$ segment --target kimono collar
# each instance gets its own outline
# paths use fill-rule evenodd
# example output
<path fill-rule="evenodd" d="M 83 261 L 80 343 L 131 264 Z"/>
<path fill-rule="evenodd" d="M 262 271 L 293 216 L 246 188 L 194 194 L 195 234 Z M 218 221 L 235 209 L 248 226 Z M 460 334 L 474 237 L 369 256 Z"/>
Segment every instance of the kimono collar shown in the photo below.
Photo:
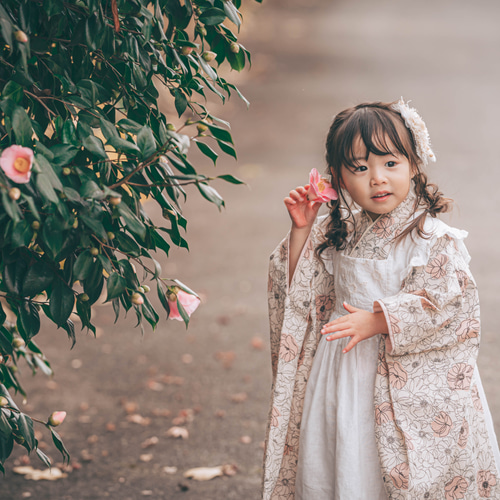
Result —
<path fill-rule="evenodd" d="M 421 213 L 421 209 L 415 210 L 416 195 L 412 184 L 412 186 L 405 200 L 389 213 L 380 215 L 374 222 L 371 218 L 364 210 L 360 211 L 355 217 L 355 226 L 356 230 L 348 244 L 347 249 L 347 254 L 354 256 L 361 256 L 365 253 L 368 258 L 384 258 L 395 237 L 403 231 L 406 225 Z"/>

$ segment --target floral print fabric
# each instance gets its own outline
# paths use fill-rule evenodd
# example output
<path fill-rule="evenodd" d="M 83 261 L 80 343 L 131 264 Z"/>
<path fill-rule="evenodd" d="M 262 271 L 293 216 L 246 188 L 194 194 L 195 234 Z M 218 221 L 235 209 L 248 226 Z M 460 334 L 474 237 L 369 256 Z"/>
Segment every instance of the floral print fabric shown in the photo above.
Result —
<path fill-rule="evenodd" d="M 390 332 L 380 343 L 375 392 L 374 420 L 382 475 L 389 497 L 394 500 L 427 498 L 437 500 L 500 498 L 500 492 L 492 442 L 487 430 L 483 406 L 478 395 L 478 375 L 475 367 L 480 337 L 478 296 L 475 283 L 468 268 L 468 255 L 462 242 L 463 234 L 433 219 L 426 226 L 432 233 L 428 240 L 419 239 L 415 244 L 408 236 L 402 244 L 408 246 L 408 261 L 401 279 L 401 291 L 395 295 L 377 300 L 373 309 L 384 311 Z M 327 263 L 315 256 L 314 249 L 322 240 L 327 220 L 321 217 L 315 225 L 303 251 L 291 283 L 288 288 L 288 237 L 279 245 L 271 257 L 268 288 L 273 376 L 271 403 L 266 443 L 263 484 L 263 499 L 293 500 L 302 412 L 306 385 L 322 327 L 330 316 L 335 304 L 334 280 Z M 393 237 L 402 230 L 413 210 L 413 200 L 410 195 L 396 210 L 381 217 L 374 223 L 363 213 L 356 214 L 356 231 L 344 252 L 355 259 L 388 259 L 393 247 Z"/>

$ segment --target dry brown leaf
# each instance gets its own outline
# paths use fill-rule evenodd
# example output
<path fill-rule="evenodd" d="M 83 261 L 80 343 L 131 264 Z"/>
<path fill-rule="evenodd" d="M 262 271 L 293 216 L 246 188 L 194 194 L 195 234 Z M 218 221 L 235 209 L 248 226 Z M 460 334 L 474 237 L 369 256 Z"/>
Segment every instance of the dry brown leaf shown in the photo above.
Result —
<path fill-rule="evenodd" d="M 251 347 L 257 350 L 263 350 L 265 346 L 264 341 L 261 337 L 257 336 L 254 336 L 251 340 Z"/>
<path fill-rule="evenodd" d="M 141 454 L 140 457 L 139 457 L 142 462 L 150 462 L 153 458 L 153 454 Z"/>
<path fill-rule="evenodd" d="M 187 429 L 183 427 L 174 426 L 172 427 L 166 431 L 166 436 L 169 437 L 186 439 L 190 436 Z"/>
<path fill-rule="evenodd" d="M 87 438 L 87 442 L 90 444 L 94 444 L 98 442 L 99 441 L 99 437 L 96 435 L 92 435 Z"/>
<path fill-rule="evenodd" d="M 81 450 L 80 454 L 82 461 L 87 462 L 89 462 L 93 460 L 94 459 L 93 455 L 91 455 L 89 451 L 85 449 Z"/>
<path fill-rule="evenodd" d="M 252 441 L 251 437 L 246 435 L 240 437 L 240 442 L 243 444 L 250 444 Z"/>
<path fill-rule="evenodd" d="M 163 466 L 163 471 L 168 474 L 173 474 L 177 473 L 178 469 L 177 467 L 173 466 L 165 466 L 164 468 Z"/>
<path fill-rule="evenodd" d="M 25 479 L 37 481 L 42 480 L 47 480 L 52 481 L 67 477 L 67 474 L 62 472 L 59 468 L 53 467 L 50 469 L 46 469 L 42 470 L 36 469 L 30 466 L 22 466 L 18 467 L 14 467 L 13 472 L 17 474 L 24 475 Z"/>
<path fill-rule="evenodd" d="M 234 362 L 236 357 L 236 355 L 234 351 L 219 351 L 214 354 L 215 358 L 219 361 L 221 362 L 221 363 L 224 368 L 228 369 L 232 368 Z"/>
<path fill-rule="evenodd" d="M 154 436 L 153 436 L 142 442 L 141 447 L 144 449 L 155 445 L 158 444 L 159 440 L 158 437 Z"/>
<path fill-rule="evenodd" d="M 193 361 L 193 357 L 191 354 L 187 353 L 182 355 L 181 358 L 182 363 L 187 364 L 191 364 Z"/>
<path fill-rule="evenodd" d="M 235 475 L 237 471 L 237 467 L 233 464 L 225 464 L 220 466 L 212 467 L 201 467 L 190 469 L 183 474 L 184 477 L 199 481 L 205 481 L 210 480 L 216 477 L 225 476 L 223 475 L 231 476 Z"/>
<path fill-rule="evenodd" d="M 146 426 L 150 425 L 151 421 L 151 419 L 147 417 L 144 417 L 139 414 L 133 414 L 127 416 L 127 421 L 134 423 L 139 425 Z"/>
<path fill-rule="evenodd" d="M 159 392 L 163 390 L 164 388 L 163 384 L 160 383 L 160 382 L 153 380 L 149 380 L 147 383 L 148 390 L 149 389 L 153 391 L 158 392 Z"/>
<path fill-rule="evenodd" d="M 221 409 L 220 409 L 216 411 L 214 415 L 219 418 L 224 418 L 226 415 L 226 411 Z"/>
<path fill-rule="evenodd" d="M 236 393 L 231 395 L 230 397 L 231 401 L 235 402 L 236 403 L 242 403 L 248 399 L 248 396 L 246 392 L 239 392 L 241 393 Z"/>
<path fill-rule="evenodd" d="M 162 382 L 168 385 L 183 385 L 184 381 L 183 377 L 167 375 L 165 375 L 160 378 L 161 382 Z"/>
<path fill-rule="evenodd" d="M 115 432 L 116 430 L 116 425 L 114 423 L 110 422 L 109 421 L 106 425 L 106 431 L 111 432 Z"/>

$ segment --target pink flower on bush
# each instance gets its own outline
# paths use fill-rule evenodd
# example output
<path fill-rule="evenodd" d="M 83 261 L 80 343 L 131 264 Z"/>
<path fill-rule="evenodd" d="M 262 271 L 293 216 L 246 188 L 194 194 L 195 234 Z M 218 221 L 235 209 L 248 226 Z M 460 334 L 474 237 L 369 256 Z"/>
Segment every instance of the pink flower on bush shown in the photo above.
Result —
<path fill-rule="evenodd" d="M 337 192 L 332 188 L 330 183 L 326 179 L 322 178 L 317 170 L 313 168 L 310 173 L 309 178 L 309 182 L 310 186 L 308 191 L 307 196 L 310 201 L 321 202 L 323 203 L 332 200 L 336 200 L 338 196 Z"/>
<path fill-rule="evenodd" d="M 66 412 L 64 411 L 56 411 L 51 414 L 49 418 L 48 423 L 52 426 L 58 426 L 63 423 L 66 417 Z"/>
<path fill-rule="evenodd" d="M 196 309 L 200 303 L 200 299 L 196 296 L 183 291 L 179 287 L 174 287 L 172 291 L 167 294 L 168 303 L 170 310 L 169 319 L 175 319 L 180 321 L 184 321 L 178 309 L 177 304 L 177 299 L 189 317 Z"/>
<path fill-rule="evenodd" d="M 12 145 L 3 151 L 0 157 L 0 166 L 8 178 L 17 183 L 21 184 L 28 183 L 30 179 L 34 153 L 31 149 L 17 145 Z"/>

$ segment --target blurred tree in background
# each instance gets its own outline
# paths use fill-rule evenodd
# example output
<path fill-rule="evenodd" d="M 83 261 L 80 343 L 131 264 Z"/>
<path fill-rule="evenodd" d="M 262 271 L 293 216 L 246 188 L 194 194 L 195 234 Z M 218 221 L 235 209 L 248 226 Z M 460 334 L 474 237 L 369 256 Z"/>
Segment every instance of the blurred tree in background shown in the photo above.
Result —
<path fill-rule="evenodd" d="M 220 208 L 225 202 L 209 182 L 218 178 L 231 183 L 242 183 L 230 174 L 211 177 L 200 174 L 187 157 L 192 144 L 215 164 L 221 152 L 237 158 L 228 124 L 210 113 L 206 106 L 207 93 L 216 94 L 223 102 L 234 92 L 246 101 L 237 88 L 218 73 L 216 67 L 225 61 L 238 72 L 250 63 L 250 53 L 236 40 L 241 21 L 240 0 L 3 0 L 0 6 L 0 201 L 0 470 L 17 442 L 49 465 L 49 458 L 37 447 L 32 418 L 18 409 L 9 391 L 25 394 L 17 376 L 17 364 L 22 358 L 32 370 L 51 374 L 50 364 L 33 340 L 40 329 L 41 319 L 65 330 L 74 345 L 76 339 L 71 314 L 77 314 L 83 328 L 96 332 L 92 320 L 92 306 L 102 294 L 112 304 L 117 320 L 121 312 L 134 309 L 140 327 L 145 319 L 154 329 L 161 317 L 146 296 L 151 288 L 143 282 L 153 283 L 166 316 L 186 322 L 200 301 L 194 292 L 175 279 L 165 279 L 151 252 L 161 250 L 167 254 L 171 245 L 189 248 L 182 234 L 188 221 L 182 215 L 180 202 L 186 202 L 185 184 L 195 184 L 202 196 Z M 65 412 L 54 412 L 47 421 L 37 421 L 46 426 L 65 460 L 70 457 L 54 428 L 64 420 Z M 185 123 L 177 129 L 158 106 L 159 91 L 169 92 L 177 117 Z M 159 226 L 153 222 L 140 202 L 147 198 L 158 202 L 165 221 Z"/>

